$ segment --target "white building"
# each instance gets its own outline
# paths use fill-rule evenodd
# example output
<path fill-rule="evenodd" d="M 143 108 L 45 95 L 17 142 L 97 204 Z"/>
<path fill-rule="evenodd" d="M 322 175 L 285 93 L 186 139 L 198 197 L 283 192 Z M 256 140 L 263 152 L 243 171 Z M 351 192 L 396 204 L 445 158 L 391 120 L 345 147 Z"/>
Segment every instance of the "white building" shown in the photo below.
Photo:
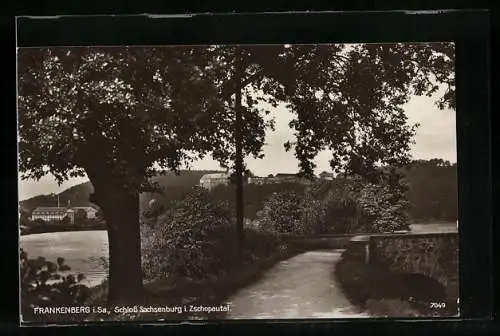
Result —
<path fill-rule="evenodd" d="M 88 219 L 91 219 L 96 218 L 97 211 L 98 210 L 94 208 L 89 206 L 77 206 L 79 207 L 75 207 L 71 208 L 76 212 L 79 210 L 82 210 L 86 212 L 86 215 Z"/>
<path fill-rule="evenodd" d="M 86 212 L 86 218 L 92 219 L 96 218 L 97 210 L 95 208 L 88 206 L 70 207 L 38 207 L 33 210 L 31 217 L 33 221 L 40 219 L 48 222 L 61 221 L 67 216 L 72 224 L 73 224 L 75 220 L 75 215 L 77 211 L 82 210 Z"/>
<path fill-rule="evenodd" d="M 256 177 L 249 177 L 248 179 L 248 183 L 250 184 L 263 185 L 267 183 L 269 178 L 264 177 L 260 177 L 254 176 Z"/>
<path fill-rule="evenodd" d="M 200 186 L 206 189 L 211 190 L 216 186 L 220 185 L 224 185 L 225 186 L 229 184 L 229 174 L 225 173 L 214 173 L 212 174 L 207 174 L 201 177 L 200 182 L 199 181 Z"/>
<path fill-rule="evenodd" d="M 67 217 L 70 219 L 70 223 L 74 223 L 74 215 L 75 211 L 70 208 L 62 207 L 37 207 L 32 213 L 31 219 L 34 221 L 38 219 L 43 220 L 47 222 L 60 221 Z"/>

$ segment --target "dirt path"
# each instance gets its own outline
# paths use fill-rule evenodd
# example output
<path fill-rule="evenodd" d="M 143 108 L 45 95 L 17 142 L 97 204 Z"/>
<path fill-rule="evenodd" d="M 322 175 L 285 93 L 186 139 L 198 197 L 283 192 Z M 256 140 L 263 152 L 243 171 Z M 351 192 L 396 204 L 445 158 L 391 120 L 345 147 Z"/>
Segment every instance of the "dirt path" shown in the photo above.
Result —
<path fill-rule="evenodd" d="M 336 263 L 340 260 L 341 250 L 331 251 L 312 251 L 301 254 L 279 263 L 268 271 L 264 275 L 259 281 L 237 292 L 228 301 L 232 304 L 228 319 L 259 319 L 328 318 L 360 318 L 369 316 L 356 310 L 350 303 L 335 280 L 333 272 Z"/>

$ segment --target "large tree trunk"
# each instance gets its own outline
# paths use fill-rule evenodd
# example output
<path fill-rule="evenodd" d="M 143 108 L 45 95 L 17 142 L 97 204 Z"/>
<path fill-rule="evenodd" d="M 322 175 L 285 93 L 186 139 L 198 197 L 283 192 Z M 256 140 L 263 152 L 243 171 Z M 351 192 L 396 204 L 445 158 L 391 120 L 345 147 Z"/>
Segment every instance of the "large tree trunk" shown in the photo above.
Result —
<path fill-rule="evenodd" d="M 110 220 L 108 226 L 109 252 L 110 260 L 109 295 L 108 300 L 112 303 L 118 302 L 137 303 L 142 298 L 143 290 L 141 260 L 141 247 L 139 217 L 139 198 L 138 191 L 131 195 L 120 195 L 121 202 L 113 205 L 108 212 L 110 213 Z"/>
<path fill-rule="evenodd" d="M 91 178 L 95 190 L 93 199 L 101 208 L 107 226 L 109 247 L 109 285 L 108 302 L 114 304 L 137 304 L 142 297 L 143 291 L 141 259 L 141 249 L 139 215 L 139 192 L 130 190 L 120 186 L 116 183 L 107 183 L 104 185 L 100 183 L 95 183 Z"/>

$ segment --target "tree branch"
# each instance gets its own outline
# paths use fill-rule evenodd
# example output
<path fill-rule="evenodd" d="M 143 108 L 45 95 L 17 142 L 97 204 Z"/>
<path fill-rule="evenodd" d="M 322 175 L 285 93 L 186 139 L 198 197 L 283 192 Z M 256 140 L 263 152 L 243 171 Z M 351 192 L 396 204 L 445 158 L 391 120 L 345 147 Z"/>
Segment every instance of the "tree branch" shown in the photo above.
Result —
<path fill-rule="evenodd" d="M 236 93 L 237 89 L 237 82 L 234 77 L 227 82 L 227 83 L 222 89 L 222 95 L 224 99 L 229 99 L 232 95 Z M 259 70 L 254 74 L 241 81 L 241 87 L 242 89 L 251 82 L 259 77 L 264 75 L 264 70 Z"/>

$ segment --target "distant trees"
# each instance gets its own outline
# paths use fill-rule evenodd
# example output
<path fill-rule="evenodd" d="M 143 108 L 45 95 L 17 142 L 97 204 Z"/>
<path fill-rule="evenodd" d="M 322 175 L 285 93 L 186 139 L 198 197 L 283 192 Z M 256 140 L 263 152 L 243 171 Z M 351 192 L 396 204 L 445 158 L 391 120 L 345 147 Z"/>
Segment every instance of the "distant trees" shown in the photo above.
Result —
<path fill-rule="evenodd" d="M 337 179 L 332 181 L 316 181 L 299 193 L 287 191 L 275 192 L 265 201 L 261 210 L 257 212 L 256 221 L 260 229 L 280 233 L 303 234 L 310 235 L 330 233 L 335 234 L 361 232 L 365 233 L 374 232 L 392 232 L 403 229 L 408 229 L 409 221 L 407 214 L 407 200 L 386 182 L 376 184 L 356 179 Z"/>
<path fill-rule="evenodd" d="M 419 222 L 440 221 L 448 221 L 453 222 L 458 219 L 458 188 L 457 165 L 441 159 L 432 159 L 430 160 L 415 160 L 411 164 L 404 172 L 408 185 L 407 197 L 410 205 L 409 212 L 412 219 Z"/>
<path fill-rule="evenodd" d="M 305 187 L 304 185 L 298 183 L 288 182 L 281 183 L 276 183 L 259 185 L 257 184 L 249 184 L 245 185 L 244 194 L 244 206 L 245 218 L 254 219 L 258 210 L 262 209 L 265 201 L 273 192 L 291 191 L 299 193 L 302 193 Z M 232 210 L 235 208 L 234 190 L 234 185 L 230 185 L 226 186 L 216 186 L 211 192 L 213 198 L 227 202 Z"/>

